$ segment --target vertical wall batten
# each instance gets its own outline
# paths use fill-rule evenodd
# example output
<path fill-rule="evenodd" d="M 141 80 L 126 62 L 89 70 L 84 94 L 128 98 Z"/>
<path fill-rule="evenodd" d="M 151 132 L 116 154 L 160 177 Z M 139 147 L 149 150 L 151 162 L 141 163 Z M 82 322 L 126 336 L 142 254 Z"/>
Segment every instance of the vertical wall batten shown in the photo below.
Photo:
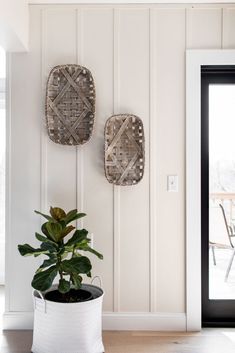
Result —
<path fill-rule="evenodd" d="M 156 225 L 157 221 L 156 206 L 157 197 L 156 199 L 156 157 L 157 153 L 156 140 L 155 136 L 157 125 L 156 127 L 155 110 L 154 102 L 155 98 L 155 82 L 154 78 L 156 74 L 155 71 L 155 64 L 156 56 L 154 42 L 155 25 L 153 13 L 154 9 L 149 9 L 149 47 L 150 51 L 149 60 L 149 88 L 150 92 L 149 97 L 149 110 L 150 108 L 149 117 L 149 152 L 150 166 L 149 181 L 150 185 L 149 196 L 150 206 L 149 204 L 150 212 L 150 229 L 149 252 L 150 257 L 149 266 L 150 266 L 149 271 L 149 281 L 150 285 L 149 292 L 150 295 L 149 304 L 150 311 L 152 312 L 156 311 L 156 299 L 157 301 L 156 292 L 156 260 L 155 256 L 156 248 Z"/>
<path fill-rule="evenodd" d="M 76 207 L 80 212 L 84 212 L 84 169 L 83 156 L 84 154 L 83 149 L 83 145 L 79 145 L 75 147 L 76 149 Z M 84 50 L 83 45 L 83 9 L 76 9 L 76 64 L 83 66 L 84 64 L 83 54 Z M 77 221 L 77 225 L 83 228 L 84 223 L 84 219 L 82 218 Z"/>
<path fill-rule="evenodd" d="M 5 181 L 6 187 L 6 194 L 5 209 L 5 239 L 7 238 L 9 241 L 5 240 L 5 311 L 8 312 L 11 310 L 11 284 L 12 272 L 13 270 L 9 262 L 11 258 L 11 252 L 13 241 L 12 226 L 12 214 L 11 210 L 12 200 L 12 186 L 11 188 L 12 180 L 12 172 L 11 143 L 12 139 L 11 135 L 12 125 L 11 99 L 11 89 L 12 85 L 11 68 L 11 55 L 9 52 L 6 57 L 6 64 L 7 62 L 6 71 L 6 78 L 7 76 L 6 85 L 6 131 L 8 132 L 6 135 L 6 177 Z"/>
<path fill-rule="evenodd" d="M 47 184 L 46 180 L 47 170 L 47 137 L 45 129 L 45 117 L 42 116 L 41 125 L 41 133 L 40 131 L 41 139 L 41 146 L 40 157 L 41 165 L 40 170 L 41 174 L 40 191 L 40 206 L 41 212 L 45 212 L 46 209 L 48 204 L 47 197 Z M 44 50 L 45 46 L 45 14 L 46 10 L 42 9 L 40 12 L 41 20 L 41 44 L 40 42 L 41 50 L 41 82 L 42 98 L 44 94 L 45 96 L 45 82 L 44 78 L 45 66 L 45 54 Z"/>
<path fill-rule="evenodd" d="M 120 186 L 113 185 L 113 232 L 114 250 L 113 248 L 114 261 L 113 284 L 114 284 L 113 292 L 114 300 L 113 298 L 114 307 L 114 311 L 117 312 L 120 310 L 120 221 Z M 120 79 L 119 72 L 120 68 L 119 63 L 119 57 L 120 53 L 119 48 L 119 34 L 120 18 L 120 14 L 119 9 L 114 9 L 113 12 L 113 114 L 118 114 L 119 112 L 120 97 L 119 93 L 120 87 Z"/>
<path fill-rule="evenodd" d="M 81 50 L 79 45 L 80 41 L 78 40 L 79 36 L 79 25 L 80 21 L 79 20 L 80 14 L 78 10 L 78 9 L 75 10 L 76 14 L 76 53 L 76 64 L 79 64 L 79 54 Z M 78 178 L 79 172 L 78 153 L 78 146 L 75 147 L 76 151 L 76 190 L 76 207 L 79 212 L 83 211 L 82 210 L 80 207 L 79 201 L 79 197 Z M 80 223 L 80 220 L 76 220 L 76 227 L 79 227 Z"/>
<path fill-rule="evenodd" d="M 187 166 L 186 155 L 186 151 L 184 151 L 184 161 L 185 165 L 184 176 L 185 180 L 184 191 L 184 208 L 185 216 L 184 220 L 185 234 L 187 230 L 186 213 L 186 207 L 187 197 L 186 199 L 187 188 L 186 184 L 187 184 L 186 172 Z M 184 299 L 185 311 L 187 313 L 187 293 L 186 289 L 187 285 L 187 269 L 185 265 L 184 281 L 185 281 Z M 185 34 L 185 39 L 184 43 L 185 47 L 185 50 L 187 50 L 187 9 L 184 9 L 184 18 L 185 24 L 184 28 Z M 187 134 L 186 129 L 187 129 L 186 125 L 187 113 L 187 108 L 185 103 L 185 120 L 184 133 L 185 145 L 186 147 L 187 139 Z M 185 72 L 184 70 L 185 78 L 184 97 L 186 102 L 186 82 L 187 78 L 186 73 L 186 52 L 185 54 Z M 185 241 L 184 250 L 185 262 L 187 258 L 187 248 L 186 237 L 185 235 Z M 185 325 L 187 330 L 187 314 L 186 315 L 186 321 Z"/>
<path fill-rule="evenodd" d="M 45 126 L 46 128 L 45 115 L 45 104 L 44 106 L 44 110 L 42 113 L 41 119 L 40 142 L 40 211 L 44 213 L 47 209 L 48 202 L 47 197 L 48 193 L 47 192 L 47 182 L 46 178 L 47 174 L 47 136 Z M 40 12 L 40 31 L 41 35 L 40 40 L 40 78 L 41 98 L 45 100 L 45 81 L 43 75 L 45 71 L 45 54 L 44 50 L 45 40 L 45 14 L 46 10 L 42 9 Z M 36 258 L 39 265 L 40 259 Z M 41 223 L 43 222 L 41 217 L 40 222 Z"/>
<path fill-rule="evenodd" d="M 223 49 L 224 43 L 223 45 L 224 31 L 224 10 L 222 7 L 221 12 L 221 49 Z"/>

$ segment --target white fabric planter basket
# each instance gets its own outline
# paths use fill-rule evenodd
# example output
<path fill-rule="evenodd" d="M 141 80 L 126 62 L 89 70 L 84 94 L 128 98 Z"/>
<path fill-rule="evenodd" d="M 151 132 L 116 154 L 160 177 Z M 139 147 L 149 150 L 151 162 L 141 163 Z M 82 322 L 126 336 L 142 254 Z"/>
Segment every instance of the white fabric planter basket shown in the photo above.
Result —
<path fill-rule="evenodd" d="M 89 284 L 83 284 L 81 288 L 91 292 L 94 299 L 85 302 L 69 303 L 59 303 L 45 300 L 41 294 L 35 290 L 33 292 L 34 306 L 34 326 L 32 352 L 35 353 L 104 353 L 104 348 L 102 338 L 102 304 L 104 294 L 102 288 Z M 53 285 L 51 290 L 57 289 L 57 285 Z"/>

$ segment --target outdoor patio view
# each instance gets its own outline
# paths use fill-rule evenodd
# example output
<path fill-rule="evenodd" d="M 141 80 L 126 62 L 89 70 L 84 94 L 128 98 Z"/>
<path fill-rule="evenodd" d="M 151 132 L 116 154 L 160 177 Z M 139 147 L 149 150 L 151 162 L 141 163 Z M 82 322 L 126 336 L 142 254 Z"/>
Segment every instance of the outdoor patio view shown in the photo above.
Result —
<path fill-rule="evenodd" d="M 235 257 L 233 262 L 235 239 L 235 85 L 226 85 L 218 84 L 209 86 L 209 188 L 210 192 L 209 199 L 209 288 L 209 299 L 235 299 Z"/>

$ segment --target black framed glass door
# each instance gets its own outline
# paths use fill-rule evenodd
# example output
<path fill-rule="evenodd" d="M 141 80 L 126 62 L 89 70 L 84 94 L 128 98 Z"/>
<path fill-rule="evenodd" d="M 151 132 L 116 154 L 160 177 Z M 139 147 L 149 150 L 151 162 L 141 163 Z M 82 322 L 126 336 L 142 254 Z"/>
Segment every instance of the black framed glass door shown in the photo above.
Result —
<path fill-rule="evenodd" d="M 235 326 L 235 256 L 233 259 L 235 242 L 235 66 L 201 66 L 201 73 L 201 221 L 202 247 L 201 251 L 202 259 L 202 326 Z"/>

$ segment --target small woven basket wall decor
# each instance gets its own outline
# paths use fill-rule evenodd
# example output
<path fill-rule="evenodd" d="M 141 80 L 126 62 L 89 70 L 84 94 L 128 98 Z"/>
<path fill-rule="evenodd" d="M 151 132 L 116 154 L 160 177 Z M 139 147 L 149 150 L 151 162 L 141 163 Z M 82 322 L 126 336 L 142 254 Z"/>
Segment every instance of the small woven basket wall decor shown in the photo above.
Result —
<path fill-rule="evenodd" d="M 46 119 L 48 132 L 50 139 L 56 143 L 67 145 L 78 145 L 83 144 L 90 139 L 93 129 L 95 113 L 95 87 L 93 78 L 91 73 L 87 68 L 77 65 L 60 65 L 53 68 L 50 73 L 48 78 L 46 92 Z"/>
<path fill-rule="evenodd" d="M 107 121 L 105 127 L 105 173 L 107 180 L 111 183 L 118 185 L 133 185 L 138 183 L 142 179 L 144 172 L 144 142 L 145 144 L 144 135 L 144 130 L 142 121 L 138 116 L 127 114 L 122 114 L 120 115 L 112 115 Z"/>

